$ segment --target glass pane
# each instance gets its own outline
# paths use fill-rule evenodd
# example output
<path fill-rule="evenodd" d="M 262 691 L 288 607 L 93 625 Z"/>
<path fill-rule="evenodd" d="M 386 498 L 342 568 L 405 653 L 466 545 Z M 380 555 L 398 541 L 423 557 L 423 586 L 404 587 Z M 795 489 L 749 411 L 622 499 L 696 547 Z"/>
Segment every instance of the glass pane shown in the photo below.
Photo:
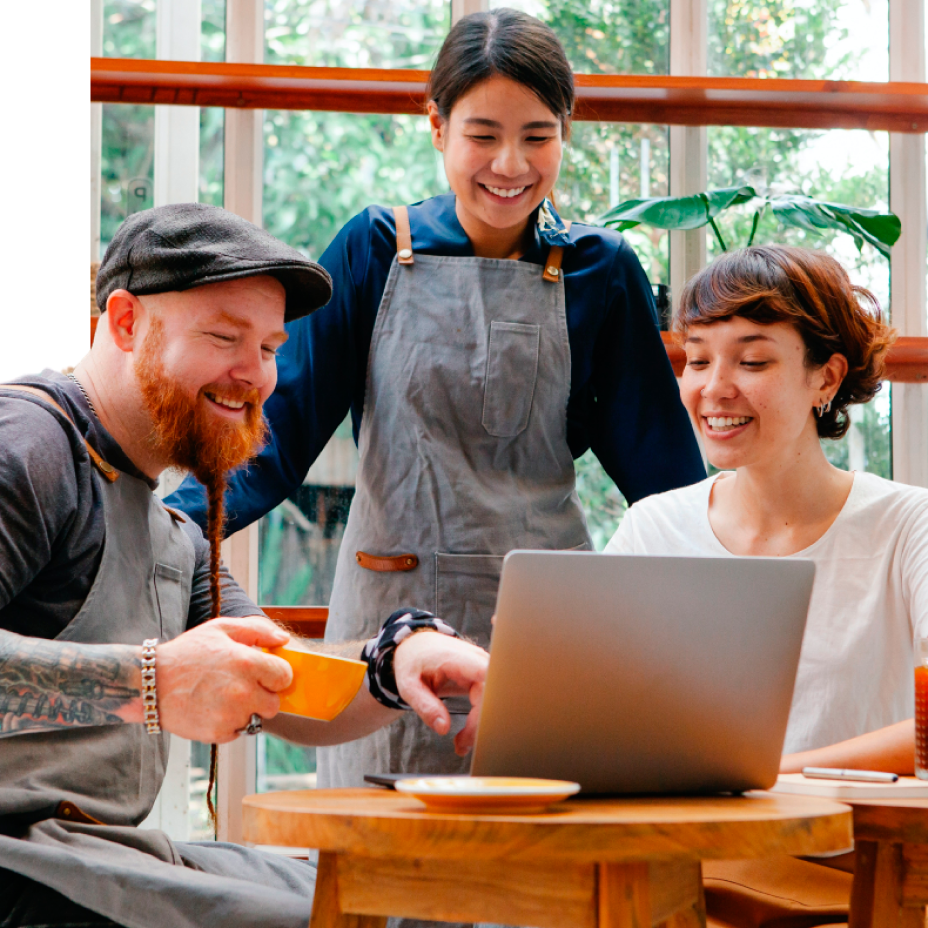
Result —
<path fill-rule="evenodd" d="M 201 0 L 202 35 L 201 40 L 201 60 L 206 61 L 212 61 L 221 62 L 225 60 L 226 0 Z"/>
<path fill-rule="evenodd" d="M 534 15 L 551 26 L 562 42 L 573 70 L 578 73 L 665 74 L 669 72 L 669 0 L 527 0 L 491 0 L 490 7 L 510 7 Z"/>
<path fill-rule="evenodd" d="M 102 178 L 101 214 L 101 255 L 124 219 L 133 213 L 153 206 L 154 106 L 103 105 L 101 174 Z M 107 0 L 104 7 L 104 55 L 118 57 L 155 57 L 156 6 L 154 0 Z M 224 110 L 219 108 L 200 109 L 200 173 L 199 200 L 217 206 L 223 205 Z M 204 60 L 223 60 L 225 52 L 225 0 L 203 0 L 202 53 Z"/>
<path fill-rule="evenodd" d="M 594 223 L 612 206 L 630 198 L 668 195 L 669 148 L 667 126 L 620 124 L 597 122 L 575 122 L 565 155 L 556 189 L 557 206 L 563 216 L 574 221 Z M 632 246 L 653 283 L 669 283 L 668 234 L 663 230 L 640 227 L 623 233 Z"/>
<path fill-rule="evenodd" d="M 846 470 L 870 472 L 887 479 L 892 479 L 892 449 L 890 419 L 891 415 L 891 391 L 889 383 L 884 383 L 882 391 L 869 403 L 848 407 L 851 424 L 847 434 L 839 440 L 823 440 L 822 446 L 829 461 L 836 466 Z"/>
<path fill-rule="evenodd" d="M 154 107 L 117 104 L 105 104 L 102 111 L 101 188 L 101 255 L 108 245 L 120 224 L 131 214 L 153 206 Z"/>
<path fill-rule="evenodd" d="M 103 7 L 104 26 L 103 41 L 103 57 L 136 58 L 154 59 L 156 55 L 156 0 L 105 0 Z"/>
<path fill-rule="evenodd" d="M 708 127 L 709 188 L 748 184 L 763 192 L 803 194 L 820 200 L 883 210 L 889 209 L 888 133 L 834 130 L 826 132 L 738 127 Z M 837 258 L 850 271 L 853 281 L 872 290 L 884 308 L 889 306 L 889 262 L 868 244 L 860 252 L 849 235 L 839 232 L 814 232 L 782 225 L 768 209 L 760 218 L 754 243 L 779 242 L 821 249 Z M 717 225 L 728 249 L 747 245 L 757 203 L 749 203 L 725 213 Z M 708 242 L 710 258 L 721 251 L 721 242 L 710 232 Z"/>
<path fill-rule="evenodd" d="M 259 521 L 259 602 L 279 606 L 298 606 L 328 604 L 331 595 L 337 557 L 354 491 L 353 485 L 335 486 L 310 482 L 312 471 L 299 490 Z M 328 456 L 328 447 L 319 460 Z"/>
<path fill-rule="evenodd" d="M 709 0 L 709 21 L 708 73 L 713 76 L 888 81 L 888 0 Z"/>
<path fill-rule="evenodd" d="M 418 0 L 413 4 L 398 4 L 389 0 L 288 0 L 268 0 L 266 7 L 266 63 L 328 67 L 396 68 L 429 69 L 450 25 L 450 0 Z"/>
<path fill-rule="evenodd" d="M 372 203 L 410 204 L 448 190 L 439 154 L 432 147 L 428 123 L 425 118 L 409 115 L 357 115 L 344 113 L 268 111 L 265 126 L 264 223 L 269 232 L 316 259 L 350 218 Z"/>
<path fill-rule="evenodd" d="M 128 215 L 153 206 L 153 166 L 154 108 L 150 106 L 103 105 L 102 112 L 101 197 L 101 255 L 119 226 Z M 105 0 L 103 14 L 103 55 L 108 57 L 155 58 L 156 0 Z"/>
<path fill-rule="evenodd" d="M 190 835 L 189 840 L 196 841 L 214 840 L 215 835 L 209 820 L 206 798 L 206 791 L 208 783 L 210 760 L 210 745 L 198 742 L 184 742 L 189 745 L 190 753 L 189 821 Z"/>
<path fill-rule="evenodd" d="M 222 207 L 224 203 L 224 138 L 225 110 L 221 108 L 200 108 L 200 169 L 199 202 Z M 201 57 L 203 61 L 225 61 L 226 0 L 201 0 L 202 29 L 201 38 Z"/>
<path fill-rule="evenodd" d="M 273 736 L 262 734 L 256 738 L 257 762 L 256 788 L 258 792 L 293 789 L 310 789 L 316 787 L 316 749 L 291 743 Z"/>

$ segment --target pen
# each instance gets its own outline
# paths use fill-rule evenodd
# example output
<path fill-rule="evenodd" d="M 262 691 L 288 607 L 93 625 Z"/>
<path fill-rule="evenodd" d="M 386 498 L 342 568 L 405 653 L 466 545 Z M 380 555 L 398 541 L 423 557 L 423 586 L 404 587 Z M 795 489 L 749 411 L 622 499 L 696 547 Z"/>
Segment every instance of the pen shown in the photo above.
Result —
<path fill-rule="evenodd" d="M 824 779 L 847 780 L 881 783 L 893 783 L 898 781 L 899 776 L 894 773 L 838 768 L 806 767 L 802 770 L 803 777 Z"/>

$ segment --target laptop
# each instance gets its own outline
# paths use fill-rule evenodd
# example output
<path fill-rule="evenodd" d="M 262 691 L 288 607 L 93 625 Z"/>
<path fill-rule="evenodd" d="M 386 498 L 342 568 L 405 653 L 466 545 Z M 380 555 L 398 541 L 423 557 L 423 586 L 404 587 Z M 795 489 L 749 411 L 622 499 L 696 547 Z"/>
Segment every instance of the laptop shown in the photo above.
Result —
<path fill-rule="evenodd" d="M 540 777 L 577 781 L 585 794 L 643 794 L 739 792 L 770 787 L 776 782 L 814 575 L 814 562 L 798 559 L 649 557 L 570 552 L 513 551 L 504 559 L 489 667 L 471 775 Z"/>

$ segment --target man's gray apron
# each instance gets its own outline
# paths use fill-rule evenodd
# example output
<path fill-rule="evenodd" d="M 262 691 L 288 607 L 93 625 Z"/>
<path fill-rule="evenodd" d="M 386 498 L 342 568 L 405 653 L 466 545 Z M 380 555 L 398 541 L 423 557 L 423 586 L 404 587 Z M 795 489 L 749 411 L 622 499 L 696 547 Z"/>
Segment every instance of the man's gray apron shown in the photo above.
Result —
<path fill-rule="evenodd" d="M 150 736 L 140 723 L 27 733 L 0 739 L 0 866 L 32 878 L 86 907 L 130 928 L 201 928 L 206 925 L 306 928 L 316 873 L 308 863 L 273 858 L 230 845 L 173 843 L 163 832 L 135 827 L 149 814 L 164 777 L 170 735 Z M 77 643 L 140 645 L 145 638 L 172 639 L 186 629 L 195 557 L 193 546 L 184 531 L 142 480 L 114 470 L 88 445 L 103 500 L 106 532 L 103 555 L 93 586 L 78 614 L 56 640 Z M 38 391 L 3 385 L 1 391 L 23 391 L 22 399 L 58 409 L 62 426 L 72 429 L 63 410 Z"/>
<path fill-rule="evenodd" d="M 412 254 L 406 209 L 396 209 L 398 254 L 392 263 L 372 337 L 359 445 L 360 459 L 356 490 L 339 556 L 325 639 L 333 641 L 370 638 L 392 611 L 405 605 L 431 609 L 464 635 L 487 648 L 503 557 L 513 548 L 563 549 L 592 547 L 577 496 L 566 422 L 571 366 L 559 248 L 552 248 L 545 269 L 522 261 Z M 359 786 L 367 772 L 465 773 L 471 759 L 456 757 L 450 738 L 437 736 L 410 712 L 392 725 L 356 742 L 318 750 L 320 786 Z"/>

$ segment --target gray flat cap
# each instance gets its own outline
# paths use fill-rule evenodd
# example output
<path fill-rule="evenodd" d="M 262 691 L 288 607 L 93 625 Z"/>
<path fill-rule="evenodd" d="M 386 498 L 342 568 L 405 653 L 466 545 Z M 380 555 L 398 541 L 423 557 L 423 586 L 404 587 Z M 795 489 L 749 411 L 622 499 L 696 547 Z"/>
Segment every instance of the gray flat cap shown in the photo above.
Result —
<path fill-rule="evenodd" d="M 133 214 L 118 229 L 101 262 L 96 281 L 96 302 L 101 311 L 105 311 L 108 296 L 117 289 L 124 289 L 136 295 L 188 290 L 201 285 L 262 275 L 274 276 L 286 289 L 285 320 L 290 321 L 306 315 L 326 304 L 333 293 L 331 278 L 324 269 L 264 230 L 234 214 L 218 207 L 193 202 L 158 207 Z"/>

